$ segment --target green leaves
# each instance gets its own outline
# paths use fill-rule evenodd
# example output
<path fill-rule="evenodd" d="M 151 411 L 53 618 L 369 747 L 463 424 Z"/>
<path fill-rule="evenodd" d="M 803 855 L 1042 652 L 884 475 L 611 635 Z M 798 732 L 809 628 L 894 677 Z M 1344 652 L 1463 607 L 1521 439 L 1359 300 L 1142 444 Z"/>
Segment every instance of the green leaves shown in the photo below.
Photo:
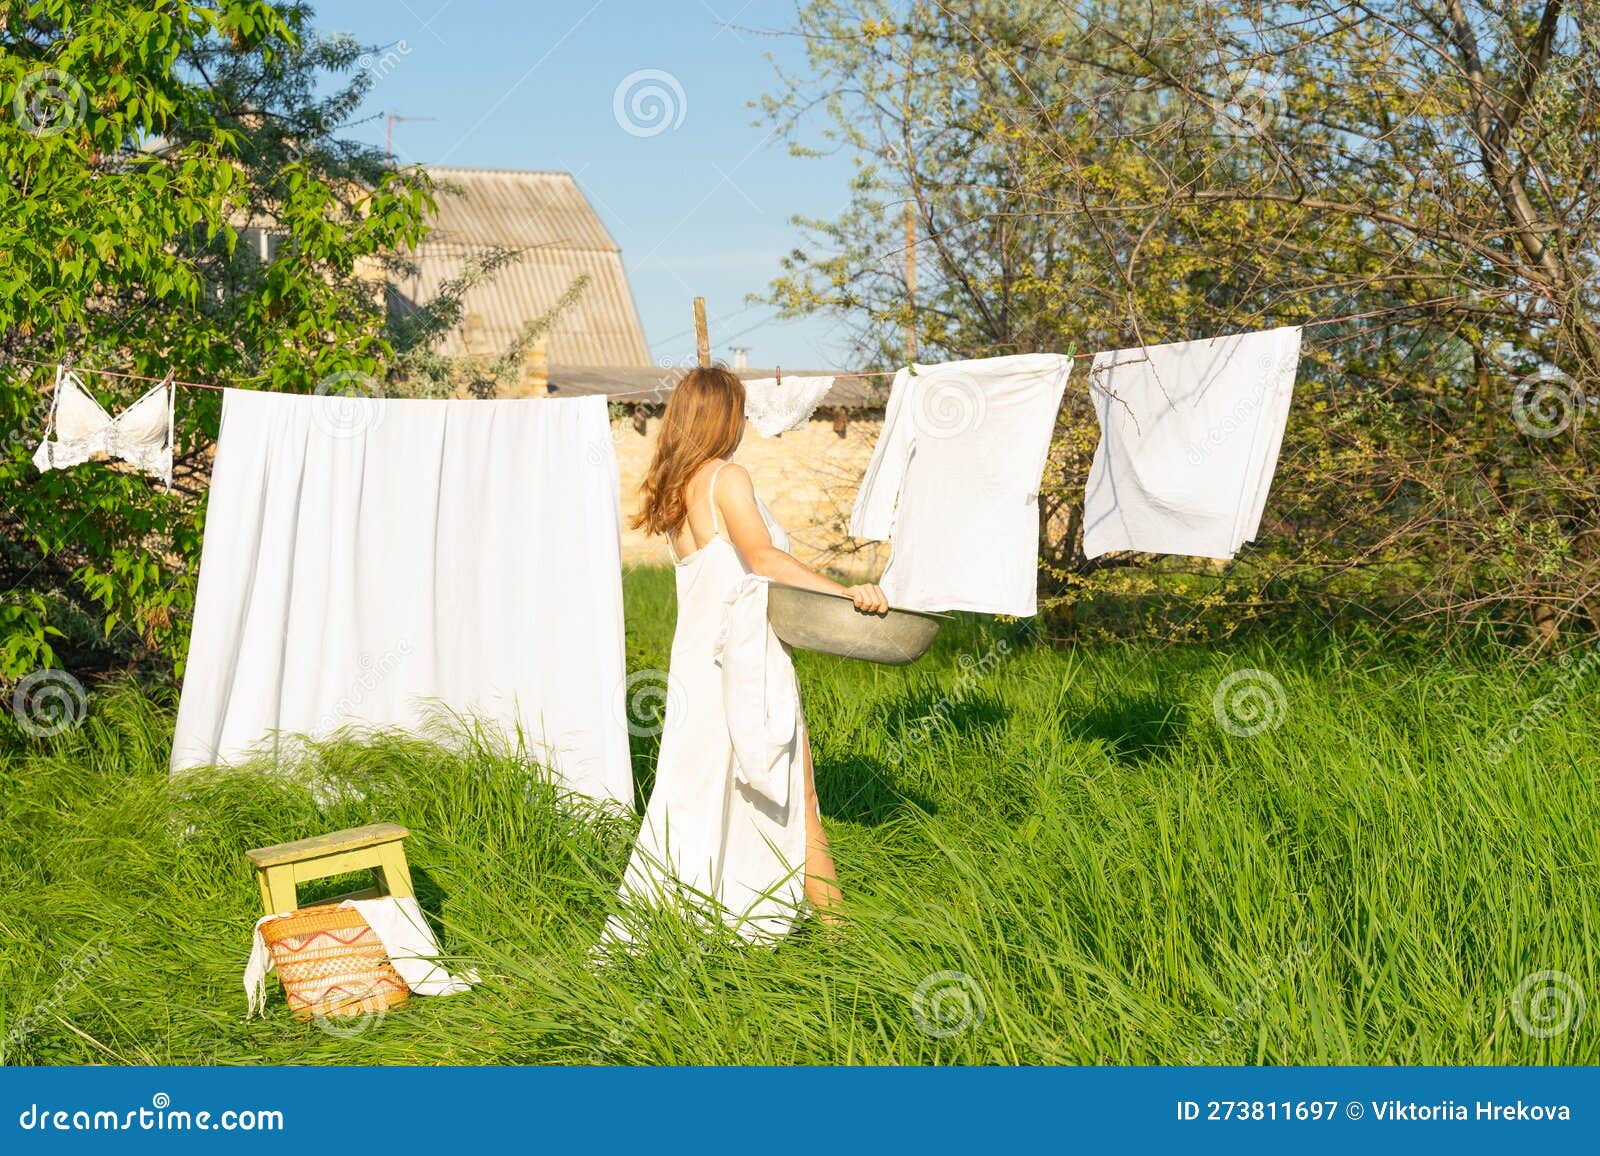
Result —
<path fill-rule="evenodd" d="M 1294 597 L 1407 619 L 1425 611 L 1499 622 L 1546 615 L 1562 629 L 1600 628 L 1600 421 L 1573 400 L 1548 423 L 1517 419 L 1516 391 L 1546 380 L 1575 397 L 1600 392 L 1600 217 L 1593 210 L 1595 156 L 1600 155 L 1600 57 L 1578 14 L 1550 3 L 1381 4 L 1245 3 L 1062 6 L 1045 0 L 980 0 L 960 6 L 890 6 L 882 0 L 808 0 L 796 18 L 808 61 L 761 104 L 768 121 L 802 152 L 820 142 L 850 150 L 857 165 L 845 207 L 833 220 L 795 222 L 808 236 L 765 294 L 784 314 L 831 314 L 872 369 L 899 364 L 908 331 L 927 360 L 1078 347 L 1117 348 L 1345 317 L 1349 323 L 1308 329 L 1297 395 L 1261 540 L 1231 569 L 1149 557 L 1083 558 L 1081 502 L 1097 429 L 1084 389 L 1069 387 L 1040 502 L 1046 571 L 1065 619 L 1093 601 L 1130 604 L 1181 578 L 1178 620 L 1191 621 L 1188 590 L 1220 588 L 1249 615 L 1284 612 L 1283 580 L 1299 584 Z M 1501 566 L 1496 541 L 1516 552 L 1517 567 Z M 1504 513 L 1517 531 L 1508 538 L 1490 527 Z M 901 227 L 908 205 L 914 214 L 913 244 Z"/>
<path fill-rule="evenodd" d="M 74 356 L 87 385 L 113 414 L 145 391 L 145 384 L 95 374 L 95 368 L 308 393 L 326 375 L 348 368 L 376 374 L 390 355 L 382 299 L 354 270 L 419 239 L 432 203 L 425 174 L 390 172 L 372 149 L 324 146 L 355 106 L 362 78 L 328 84 L 328 70 L 350 73 L 360 47 L 315 37 L 304 5 L 253 0 L 178 0 L 154 6 L 129 0 L 39 0 L 0 30 L 0 351 L 48 362 Z M 100 461 L 41 476 L 27 459 L 43 428 L 52 371 L 19 364 L 0 373 L 0 411 L 15 419 L 18 436 L 0 460 L 3 542 L 0 552 L 0 678 L 92 656 L 176 664 L 195 578 L 201 501 L 219 409 L 215 394 L 179 391 L 177 487 L 170 496 L 152 480 Z"/>

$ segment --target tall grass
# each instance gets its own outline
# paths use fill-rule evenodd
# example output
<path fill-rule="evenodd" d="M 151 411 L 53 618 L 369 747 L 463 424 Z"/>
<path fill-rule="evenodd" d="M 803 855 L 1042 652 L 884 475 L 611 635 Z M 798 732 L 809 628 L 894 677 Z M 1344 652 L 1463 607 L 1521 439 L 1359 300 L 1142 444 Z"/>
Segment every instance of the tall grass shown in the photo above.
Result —
<path fill-rule="evenodd" d="M 598 970 L 588 955 L 613 901 L 637 819 L 583 815 L 488 742 L 455 750 L 399 738 L 313 747 L 300 774 L 214 773 L 168 781 L 171 695 L 125 685 L 98 691 L 81 727 L 50 741 L 8 737 L 0 779 L 0 1034 L 7 1063 L 1591 1063 L 1600 1058 L 1600 1012 L 1579 1020 L 1577 998 L 1600 999 L 1595 929 L 1600 886 L 1598 669 L 1563 683 L 1560 670 L 1357 637 L 1289 634 L 1202 648 L 1036 646 L 1022 625 L 962 618 L 921 663 L 899 670 L 802 655 L 801 672 L 823 806 L 848 903 L 849 927 L 832 935 L 810 925 L 775 950 L 740 949 L 665 923 L 644 955 Z M 454 959 L 483 978 L 469 995 L 415 1000 L 349 1037 L 295 1021 L 274 991 L 266 1017 L 247 1022 L 240 978 L 259 901 L 244 849 L 381 819 L 404 823 L 419 894 Z M 665 668 L 672 627 L 671 574 L 645 569 L 628 577 L 631 666 Z M 1262 671 L 1282 687 L 1281 716 L 1266 678 L 1265 716 L 1216 714 L 1217 686 L 1238 670 Z M 636 742 L 636 773 L 647 789 L 655 750 Z M 1527 734 L 1503 752 L 1494 743 L 1521 721 Z"/>

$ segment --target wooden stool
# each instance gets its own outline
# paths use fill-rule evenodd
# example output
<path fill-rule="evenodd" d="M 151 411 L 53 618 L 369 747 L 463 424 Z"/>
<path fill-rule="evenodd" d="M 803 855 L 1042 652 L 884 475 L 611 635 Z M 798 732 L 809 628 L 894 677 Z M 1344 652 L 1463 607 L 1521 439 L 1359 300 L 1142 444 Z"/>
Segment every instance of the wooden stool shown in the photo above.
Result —
<path fill-rule="evenodd" d="M 380 823 L 251 850 L 245 852 L 256 868 L 261 897 L 267 914 L 291 912 L 298 908 L 297 884 L 363 869 L 375 871 L 375 886 L 321 902 L 326 903 L 383 896 L 408 897 L 414 894 L 402 842 L 410 830 L 395 823 Z"/>

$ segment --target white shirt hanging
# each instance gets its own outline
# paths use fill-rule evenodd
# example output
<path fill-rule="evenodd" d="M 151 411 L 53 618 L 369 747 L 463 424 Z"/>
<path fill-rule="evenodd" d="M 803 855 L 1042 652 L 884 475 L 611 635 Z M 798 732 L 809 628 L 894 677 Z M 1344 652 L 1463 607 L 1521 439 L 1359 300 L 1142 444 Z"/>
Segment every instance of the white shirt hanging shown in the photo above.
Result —
<path fill-rule="evenodd" d="M 764 378 L 745 382 L 746 396 L 745 416 L 761 437 L 772 437 L 804 426 L 833 384 L 834 378 L 830 376 L 804 377 Z"/>
<path fill-rule="evenodd" d="M 895 375 L 884 424 L 852 513 L 851 533 L 859 537 L 892 539 L 893 553 L 880 583 L 893 606 L 928 611 L 962 610 L 1028 616 L 1037 610 L 1038 490 L 1063 390 L 1073 364 L 1070 357 L 1053 354 L 1028 354 L 915 367 Z"/>
<path fill-rule="evenodd" d="M 119 459 L 162 480 L 170 491 L 173 465 L 175 388 L 170 375 L 113 418 L 71 370 L 58 366 L 53 398 L 44 436 L 32 459 L 40 472 L 71 467 L 92 460 Z"/>
<path fill-rule="evenodd" d="M 1096 354 L 1091 371 L 1090 389 L 1101 432 L 1085 491 L 1084 552 L 1090 559 L 1116 549 L 1228 559 L 1256 535 L 1278 456 L 1298 366 L 1301 328 L 1282 327 L 1270 330 Z"/>

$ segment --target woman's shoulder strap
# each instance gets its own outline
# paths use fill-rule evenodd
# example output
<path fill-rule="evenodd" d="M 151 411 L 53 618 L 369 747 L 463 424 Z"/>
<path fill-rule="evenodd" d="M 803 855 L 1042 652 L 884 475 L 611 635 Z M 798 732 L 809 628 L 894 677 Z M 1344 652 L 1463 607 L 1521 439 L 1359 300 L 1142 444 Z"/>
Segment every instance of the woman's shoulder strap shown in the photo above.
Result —
<path fill-rule="evenodd" d="M 720 531 L 715 494 L 715 488 L 718 477 L 723 469 L 728 463 L 724 461 L 720 461 L 712 473 L 708 486 L 708 501 L 712 521 L 713 535 L 718 535 Z"/>

